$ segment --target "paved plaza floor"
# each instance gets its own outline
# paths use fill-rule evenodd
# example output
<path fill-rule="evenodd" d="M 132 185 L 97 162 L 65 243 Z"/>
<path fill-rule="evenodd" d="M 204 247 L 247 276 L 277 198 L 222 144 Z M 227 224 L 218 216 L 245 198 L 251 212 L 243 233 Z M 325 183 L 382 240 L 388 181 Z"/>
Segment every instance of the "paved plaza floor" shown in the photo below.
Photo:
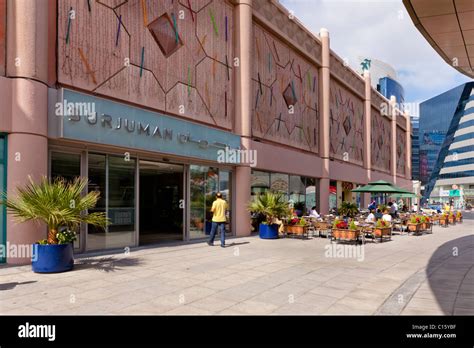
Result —
<path fill-rule="evenodd" d="M 474 315 L 474 220 L 448 228 L 434 227 L 434 233 L 420 236 L 406 235 L 395 235 L 392 241 L 380 244 L 367 243 L 364 247 L 333 245 L 326 238 L 262 240 L 256 236 L 228 240 L 227 248 L 209 247 L 204 242 L 132 250 L 121 253 L 77 258 L 75 270 L 59 274 L 34 274 L 29 266 L 0 266 L 0 314 L 12 315 L 17 314 L 109 314 L 114 315 L 175 314 L 231 314 L 246 315 L 269 314 L 380 315 L 400 314 L 423 315 Z"/>

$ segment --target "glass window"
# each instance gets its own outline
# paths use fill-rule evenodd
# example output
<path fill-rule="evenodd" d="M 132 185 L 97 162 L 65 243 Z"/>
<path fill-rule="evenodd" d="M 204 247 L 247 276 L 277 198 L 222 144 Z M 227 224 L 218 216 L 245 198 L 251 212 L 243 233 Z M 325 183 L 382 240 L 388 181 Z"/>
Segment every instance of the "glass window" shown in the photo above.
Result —
<path fill-rule="evenodd" d="M 270 189 L 270 173 L 266 172 L 256 171 L 252 171 L 251 180 L 251 195 L 256 195 L 260 193 Z"/>
<path fill-rule="evenodd" d="M 81 173 L 81 154 L 75 154 L 56 152 L 51 152 L 51 174 L 50 176 L 52 180 L 60 177 L 72 182 L 75 178 L 80 177 Z M 76 230 L 77 238 L 74 244 L 74 249 L 80 249 L 80 239 L 81 241 L 80 229 Z"/>
<path fill-rule="evenodd" d="M 316 194 L 317 180 L 314 178 L 305 178 L 305 201 L 306 211 L 307 213 L 311 211 L 311 208 L 317 205 L 316 201 Z M 321 210 L 317 210 L 318 212 Z"/>
<path fill-rule="evenodd" d="M 135 169 L 136 163 L 135 159 L 126 160 L 123 156 L 110 156 L 94 154 L 89 154 L 89 191 L 100 191 L 100 198 L 95 209 L 90 210 L 90 212 L 106 212 L 111 224 L 105 230 L 92 226 L 88 225 L 88 238 L 87 249 L 92 250 L 112 248 L 117 248 L 134 245 L 135 225 Z"/>
<path fill-rule="evenodd" d="M 190 203 L 191 207 L 190 216 L 190 228 L 189 235 L 190 239 L 203 238 L 210 234 L 212 222 L 212 216 L 211 207 L 216 197 L 216 193 L 220 190 L 227 201 L 230 209 L 231 199 L 230 193 L 231 187 L 230 173 L 225 171 L 220 171 L 216 168 L 204 166 L 191 165 L 190 168 L 191 187 L 190 192 Z M 230 220 L 228 220 L 226 226 L 226 231 L 230 231 Z"/>
<path fill-rule="evenodd" d="M 57 152 L 52 152 L 51 157 L 51 178 L 54 179 L 58 177 L 62 177 L 69 181 L 71 181 L 80 176 L 81 156 L 80 154 L 73 154 Z"/>
<path fill-rule="evenodd" d="M 219 190 L 222 194 L 224 199 L 228 202 L 228 207 L 227 218 L 228 224 L 226 224 L 226 233 L 231 233 L 231 227 L 232 205 L 232 173 L 229 171 L 219 170 Z"/>
<path fill-rule="evenodd" d="M 88 159 L 88 176 L 89 180 L 88 191 L 90 192 L 95 191 L 100 193 L 100 195 L 95 208 L 89 210 L 89 213 L 100 212 L 106 212 L 106 155 L 89 154 Z M 103 248 L 105 247 L 105 241 L 106 231 L 91 225 L 88 225 L 88 229 L 87 248 L 91 250 Z"/>
<path fill-rule="evenodd" d="M 300 217 L 306 213 L 305 198 L 306 193 L 305 192 L 305 177 L 291 175 L 289 178 L 289 198 L 292 203 L 296 212 Z"/>
<path fill-rule="evenodd" d="M 335 181 L 330 181 L 330 185 L 329 194 L 330 192 L 329 199 L 329 209 L 337 208 L 337 182 Z"/>
<path fill-rule="evenodd" d="M 271 173 L 270 177 L 271 181 L 271 183 L 270 187 L 272 191 L 278 191 L 288 195 L 289 187 L 289 174 Z"/>

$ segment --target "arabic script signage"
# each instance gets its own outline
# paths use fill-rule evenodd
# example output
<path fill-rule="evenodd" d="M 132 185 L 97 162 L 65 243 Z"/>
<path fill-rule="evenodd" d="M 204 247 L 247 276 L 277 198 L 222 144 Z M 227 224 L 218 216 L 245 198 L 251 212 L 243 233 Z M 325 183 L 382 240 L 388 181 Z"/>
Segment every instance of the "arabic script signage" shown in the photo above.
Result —
<path fill-rule="evenodd" d="M 240 137 L 231 133 L 139 108 L 85 94 L 63 89 L 61 98 L 54 108 L 54 116 L 49 118 L 61 123 L 59 137 L 76 140 L 123 147 L 133 149 L 139 149 L 166 154 L 217 161 L 218 150 L 228 148 L 238 149 L 240 145 Z"/>

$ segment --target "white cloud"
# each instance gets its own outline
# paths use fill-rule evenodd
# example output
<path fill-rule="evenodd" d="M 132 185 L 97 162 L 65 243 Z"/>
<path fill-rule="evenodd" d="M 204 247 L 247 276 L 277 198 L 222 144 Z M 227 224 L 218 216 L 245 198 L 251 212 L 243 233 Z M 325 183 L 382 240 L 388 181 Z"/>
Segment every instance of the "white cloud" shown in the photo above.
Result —
<path fill-rule="evenodd" d="M 394 67 L 399 73 L 398 79 L 405 89 L 405 101 L 425 100 L 454 87 L 470 79 L 449 66 L 433 49 L 415 27 L 401 0 L 281 0 L 280 2 L 290 10 L 312 31 L 316 33 L 323 27 L 329 29 L 332 49 L 340 56 L 348 59 L 350 64 L 354 69 L 358 69 L 357 57 L 361 56 L 374 58 L 386 62 Z"/>

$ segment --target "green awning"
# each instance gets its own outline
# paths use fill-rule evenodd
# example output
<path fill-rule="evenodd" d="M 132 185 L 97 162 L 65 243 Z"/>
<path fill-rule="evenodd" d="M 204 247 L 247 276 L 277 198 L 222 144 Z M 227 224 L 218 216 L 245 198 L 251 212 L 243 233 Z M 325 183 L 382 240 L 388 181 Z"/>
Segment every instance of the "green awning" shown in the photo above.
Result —
<path fill-rule="evenodd" d="M 381 180 L 379 180 L 374 182 L 370 182 L 366 185 L 352 190 L 352 192 L 367 193 L 378 193 L 399 194 L 412 194 L 412 193 L 406 190 L 396 186 L 388 182 Z"/>
<path fill-rule="evenodd" d="M 400 193 L 394 194 L 389 197 L 393 198 L 418 198 L 422 196 L 417 195 L 414 193 L 408 192 L 410 193 Z"/>

